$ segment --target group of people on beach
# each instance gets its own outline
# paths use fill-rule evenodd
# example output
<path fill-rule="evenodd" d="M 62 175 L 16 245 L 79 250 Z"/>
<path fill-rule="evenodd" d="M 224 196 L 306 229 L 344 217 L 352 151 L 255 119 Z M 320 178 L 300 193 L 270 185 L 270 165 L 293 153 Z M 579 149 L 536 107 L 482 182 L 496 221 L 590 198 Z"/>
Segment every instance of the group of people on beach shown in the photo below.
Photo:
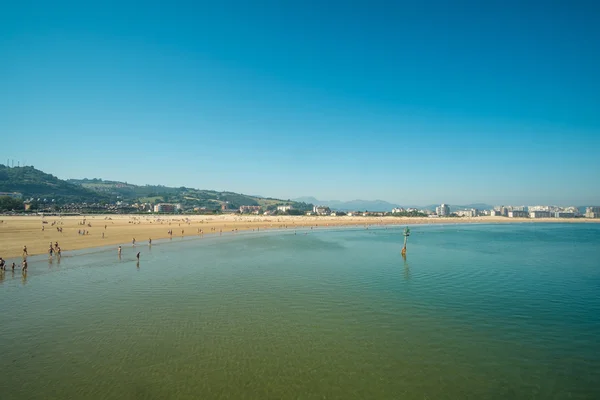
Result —
<path fill-rule="evenodd" d="M 61 250 L 57 241 L 54 245 L 50 242 L 48 253 L 49 253 L 49 258 L 53 258 L 51 257 L 55 254 L 59 259 L 61 256 Z"/>
<path fill-rule="evenodd" d="M 6 271 L 7 265 L 6 266 L 6 262 L 1 256 L 0 259 L 0 272 Z M 13 262 L 11 267 L 13 272 L 17 266 L 15 263 L 16 262 Z M 26 270 L 26 262 L 25 264 L 25 272 Z"/>
<path fill-rule="evenodd" d="M 26 244 L 23 248 L 22 261 L 20 265 L 21 270 L 22 270 L 23 274 L 27 274 L 28 264 L 27 260 L 28 252 Z M 0 272 L 2 273 L 6 270 L 7 266 L 6 261 L 1 256 L 0 259 Z M 17 265 L 14 261 L 11 266 L 12 271 L 14 272 L 14 271 L 19 265 Z"/>

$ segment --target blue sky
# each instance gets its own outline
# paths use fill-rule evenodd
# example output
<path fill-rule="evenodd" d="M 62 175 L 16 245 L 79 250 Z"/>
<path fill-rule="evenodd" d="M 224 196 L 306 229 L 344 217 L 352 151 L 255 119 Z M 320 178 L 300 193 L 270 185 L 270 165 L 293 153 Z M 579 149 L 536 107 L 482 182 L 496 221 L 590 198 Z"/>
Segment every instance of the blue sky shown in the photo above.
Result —
<path fill-rule="evenodd" d="M 12 158 L 63 178 L 97 177 L 131 182 L 225 190 L 284 198 L 314 196 L 322 200 L 381 199 L 404 204 L 489 202 L 495 204 L 600 204 L 600 23 L 600 6 L 594 2 L 440 1 L 408 2 L 396 1 L 144 2 L 21 2 L 0 4 L 0 163 Z"/>

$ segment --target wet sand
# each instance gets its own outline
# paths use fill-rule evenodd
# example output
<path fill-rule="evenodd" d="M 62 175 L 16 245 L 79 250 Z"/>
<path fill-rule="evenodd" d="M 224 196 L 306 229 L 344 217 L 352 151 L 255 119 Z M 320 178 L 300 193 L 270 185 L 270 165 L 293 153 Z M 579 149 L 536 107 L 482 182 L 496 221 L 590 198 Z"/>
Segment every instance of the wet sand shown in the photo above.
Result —
<path fill-rule="evenodd" d="M 63 253 L 74 250 L 113 245 L 131 245 L 134 237 L 138 246 L 147 245 L 149 239 L 155 240 L 169 238 L 168 231 L 173 230 L 173 237 L 200 236 L 199 229 L 206 235 L 210 235 L 235 231 L 260 230 L 292 230 L 307 227 L 319 228 L 341 226 L 412 225 L 420 224 L 491 223 L 545 222 L 564 223 L 594 223 L 600 220 L 580 219 L 540 219 L 489 217 L 459 218 L 366 217 L 358 216 L 349 217 L 301 216 L 260 216 L 220 215 L 216 216 L 198 215 L 183 216 L 177 215 L 93 215 L 87 216 L 0 216 L 0 257 L 7 259 L 21 257 L 23 246 L 27 246 L 29 255 L 46 254 L 50 243 L 58 242 Z M 78 230 L 84 230 L 90 234 L 79 235 Z M 57 231 L 57 227 L 62 228 L 62 233 Z"/>

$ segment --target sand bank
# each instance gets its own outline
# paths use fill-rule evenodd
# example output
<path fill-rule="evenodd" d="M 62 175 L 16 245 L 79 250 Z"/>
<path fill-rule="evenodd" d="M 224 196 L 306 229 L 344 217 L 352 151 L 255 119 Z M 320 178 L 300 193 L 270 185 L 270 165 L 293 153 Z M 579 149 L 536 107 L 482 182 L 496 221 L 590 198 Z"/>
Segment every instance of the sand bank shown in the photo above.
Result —
<path fill-rule="evenodd" d="M 307 227 L 319 228 L 337 226 L 358 226 L 467 223 L 510 223 L 527 222 L 594 223 L 600 220 L 578 219 L 538 219 L 491 217 L 459 218 L 367 217 L 282 216 L 198 215 L 187 216 L 171 215 L 92 215 L 90 216 L 0 216 L 0 256 L 5 259 L 21 257 L 23 246 L 27 246 L 29 255 L 46 254 L 50 243 L 58 242 L 63 252 L 103 246 L 131 244 L 134 237 L 138 245 L 146 245 L 151 237 L 153 240 L 169 238 L 168 230 L 173 230 L 173 237 L 225 234 L 232 231 L 263 230 L 292 230 Z M 78 231 L 86 231 L 83 236 Z"/>

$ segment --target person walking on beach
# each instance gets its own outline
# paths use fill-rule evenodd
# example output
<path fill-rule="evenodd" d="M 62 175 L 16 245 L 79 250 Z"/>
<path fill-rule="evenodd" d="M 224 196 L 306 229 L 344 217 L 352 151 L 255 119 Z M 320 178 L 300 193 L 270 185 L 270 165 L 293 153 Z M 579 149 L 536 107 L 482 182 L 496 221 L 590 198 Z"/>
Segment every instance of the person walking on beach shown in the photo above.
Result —
<path fill-rule="evenodd" d="M 27 246 L 25 245 L 23 248 L 23 255 L 24 257 L 28 256 Z"/>
<path fill-rule="evenodd" d="M 103 233 L 102 231 L 102 239 L 104 239 L 105 235 L 104 231 Z"/>
<path fill-rule="evenodd" d="M 132 240 L 132 246 L 135 246 L 135 243 L 136 241 L 134 237 Z"/>

